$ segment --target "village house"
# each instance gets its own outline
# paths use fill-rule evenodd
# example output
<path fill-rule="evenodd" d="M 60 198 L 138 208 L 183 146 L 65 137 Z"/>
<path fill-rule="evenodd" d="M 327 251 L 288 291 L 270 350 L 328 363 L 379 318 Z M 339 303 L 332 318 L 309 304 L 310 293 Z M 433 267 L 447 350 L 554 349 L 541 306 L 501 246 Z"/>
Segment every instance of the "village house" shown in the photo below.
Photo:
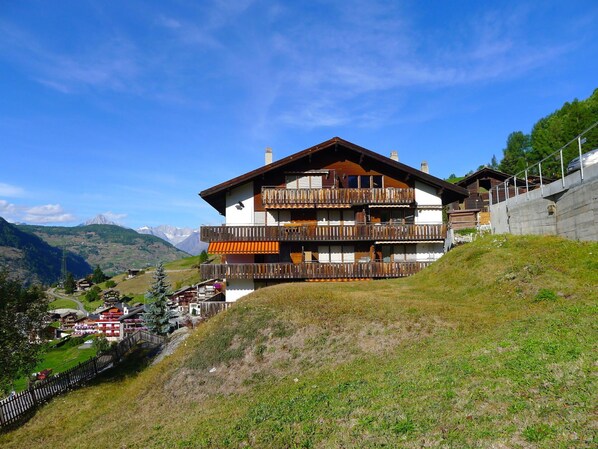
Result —
<path fill-rule="evenodd" d="M 126 338 L 126 337 L 135 332 L 141 330 L 147 330 L 143 318 L 143 314 L 145 311 L 145 306 L 141 304 L 130 308 L 127 307 L 124 311 L 123 315 L 119 319 L 119 335 L 120 339 Z"/>
<path fill-rule="evenodd" d="M 113 341 L 119 340 L 121 336 L 119 318 L 125 314 L 122 304 L 120 303 L 114 305 L 102 308 L 97 311 L 98 318 L 95 320 L 98 332 L 104 334 L 108 340 Z"/>
<path fill-rule="evenodd" d="M 77 320 L 74 324 L 72 329 L 73 331 L 73 336 L 77 336 L 90 335 L 98 333 L 98 326 L 96 321 L 98 317 L 86 316 L 87 317 L 82 317 Z"/>
<path fill-rule="evenodd" d="M 203 191 L 199 195 L 226 218 L 223 226 L 201 226 L 201 240 L 209 243 L 208 253 L 222 255 L 223 264 L 201 264 L 202 278 L 226 279 L 226 302 L 234 301 L 262 286 L 281 282 L 302 281 L 394 278 L 414 274 L 443 255 L 446 229 L 442 219 L 443 206 L 467 197 L 466 189 L 446 182 L 429 174 L 426 162 L 420 171 L 399 162 L 395 151 L 389 158 L 336 137 L 273 163 L 271 149 L 266 149 L 266 165 Z"/>
<path fill-rule="evenodd" d="M 127 272 L 127 279 L 131 279 L 143 273 L 143 270 L 141 269 L 128 269 Z"/>
<path fill-rule="evenodd" d="M 86 291 L 93 286 L 93 282 L 88 279 L 84 278 L 76 281 L 76 291 L 83 292 L 81 291 Z"/>
<path fill-rule="evenodd" d="M 119 302 L 121 297 L 119 291 L 115 289 L 107 289 L 102 292 L 102 298 L 103 302 L 106 307 L 113 305 Z"/>
<path fill-rule="evenodd" d="M 474 228 L 490 224 L 490 204 L 505 200 L 507 195 L 511 197 L 517 194 L 524 194 L 527 187 L 531 190 L 540 186 L 540 180 L 538 176 L 529 175 L 527 179 L 521 178 L 516 180 L 518 188 L 515 190 L 515 179 L 506 191 L 502 188 L 505 181 L 514 176 L 488 167 L 484 167 L 458 181 L 455 185 L 467 189 L 468 196 L 458 201 L 452 202 L 448 207 L 449 224 L 453 230 L 458 230 L 468 228 Z M 552 182 L 550 178 L 544 178 L 544 182 Z"/>

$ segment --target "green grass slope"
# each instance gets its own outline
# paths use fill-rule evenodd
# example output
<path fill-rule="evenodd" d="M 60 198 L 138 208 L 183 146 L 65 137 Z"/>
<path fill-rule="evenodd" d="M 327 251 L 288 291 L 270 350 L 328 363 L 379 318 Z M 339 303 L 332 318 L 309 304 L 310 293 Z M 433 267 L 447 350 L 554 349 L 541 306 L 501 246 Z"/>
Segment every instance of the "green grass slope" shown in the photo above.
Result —
<path fill-rule="evenodd" d="M 105 273 L 112 275 L 123 272 L 130 268 L 142 268 L 148 265 L 155 265 L 160 261 L 167 262 L 190 256 L 161 239 L 151 235 L 140 234 L 133 230 L 114 225 L 93 225 L 69 227 L 47 226 L 19 225 L 19 229 L 37 236 L 54 246 L 64 247 L 73 253 L 81 256 L 93 267 L 99 265 Z"/>
<path fill-rule="evenodd" d="M 420 274 L 408 279 L 334 284 L 286 284 L 259 290 L 226 312 L 201 325 L 175 354 L 142 372 L 82 389 L 47 404 L 26 426 L 0 437 L 0 446 L 8 448 L 38 447 L 207 448 L 265 447 L 372 448 L 376 447 L 525 448 L 596 448 L 597 354 L 598 245 L 544 237 L 488 236 L 454 250 Z"/>

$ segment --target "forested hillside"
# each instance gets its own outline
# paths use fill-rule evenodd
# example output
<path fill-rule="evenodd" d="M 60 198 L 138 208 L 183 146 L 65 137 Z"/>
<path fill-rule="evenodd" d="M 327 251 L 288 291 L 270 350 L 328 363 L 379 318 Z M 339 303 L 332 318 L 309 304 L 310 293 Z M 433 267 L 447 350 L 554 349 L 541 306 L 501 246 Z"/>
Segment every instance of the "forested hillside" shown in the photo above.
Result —
<path fill-rule="evenodd" d="M 10 277 L 22 279 L 26 284 L 34 283 L 51 284 L 57 282 L 60 278 L 63 253 L 62 249 L 50 245 L 37 236 L 23 231 L 16 226 L 9 223 L 0 217 L 0 265 L 8 268 Z M 91 266 L 80 256 L 67 251 L 65 255 L 67 268 L 76 277 L 82 277 L 92 272 Z"/>
<path fill-rule="evenodd" d="M 149 265 L 154 265 L 161 261 L 166 262 L 176 260 L 189 255 L 177 249 L 170 244 L 155 236 L 140 234 L 133 230 L 113 225 L 94 225 L 69 227 L 20 225 L 20 230 L 36 235 L 52 245 L 63 247 L 72 252 L 81 256 L 92 266 L 100 266 L 105 273 L 112 275 L 123 272 L 132 267 L 140 268 Z"/>
<path fill-rule="evenodd" d="M 527 167 L 540 161 L 569 142 L 582 132 L 598 121 L 598 89 L 596 89 L 590 97 L 584 100 L 574 99 L 571 103 L 567 102 L 558 110 L 538 120 L 532 128 L 531 132 L 515 131 L 508 136 L 502 159 L 499 163 L 494 157 L 489 165 L 506 173 L 515 174 L 522 172 Z M 560 166 L 558 158 L 552 158 L 542 164 L 543 175 L 550 177 L 558 177 L 560 173 Z M 584 152 L 598 147 L 598 127 L 595 127 L 583 137 L 587 139 L 583 146 Z M 565 148 L 563 158 L 566 164 L 578 154 L 578 144 L 574 142 Z"/>

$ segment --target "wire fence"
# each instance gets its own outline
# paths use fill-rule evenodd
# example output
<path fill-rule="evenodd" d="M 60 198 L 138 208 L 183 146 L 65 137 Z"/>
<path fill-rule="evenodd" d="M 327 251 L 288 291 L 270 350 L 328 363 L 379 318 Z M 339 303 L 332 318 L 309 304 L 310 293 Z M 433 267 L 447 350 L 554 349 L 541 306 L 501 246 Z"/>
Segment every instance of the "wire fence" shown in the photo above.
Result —
<path fill-rule="evenodd" d="M 0 430 L 4 431 L 19 426 L 32 416 L 39 407 L 50 400 L 55 396 L 79 386 L 92 379 L 105 370 L 117 365 L 132 348 L 141 342 L 155 346 L 163 345 L 164 338 L 145 331 L 138 331 L 121 341 L 111 349 L 84 362 L 70 369 L 45 379 L 31 386 L 26 390 L 11 396 L 0 401 Z"/>
<path fill-rule="evenodd" d="M 571 146 L 576 144 L 579 163 L 579 172 L 582 182 L 584 178 L 584 161 L 583 154 L 590 149 L 583 150 L 583 144 L 586 143 L 586 138 L 594 129 L 598 129 L 598 120 L 596 122 L 568 142 L 560 148 L 547 156 L 536 164 L 526 167 L 526 169 L 509 178 L 502 183 L 492 187 L 489 193 L 489 197 L 490 205 L 502 202 L 514 197 L 521 195 L 526 195 L 532 190 L 539 189 L 543 192 L 544 186 L 561 178 L 562 187 L 566 189 L 566 175 L 565 154 L 571 155 Z"/>

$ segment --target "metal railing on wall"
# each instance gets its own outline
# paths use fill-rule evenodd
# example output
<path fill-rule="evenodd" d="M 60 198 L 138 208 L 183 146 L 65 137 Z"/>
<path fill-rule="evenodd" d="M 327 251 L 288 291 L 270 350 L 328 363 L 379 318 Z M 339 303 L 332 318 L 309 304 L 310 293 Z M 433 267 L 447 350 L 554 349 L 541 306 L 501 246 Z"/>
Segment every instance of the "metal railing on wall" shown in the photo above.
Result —
<path fill-rule="evenodd" d="M 571 144 L 576 144 L 577 148 L 580 165 L 579 171 L 582 182 L 584 180 L 583 145 L 586 141 L 586 135 L 591 131 L 598 126 L 598 120 L 596 122 L 568 142 L 560 148 L 547 156 L 537 163 L 527 167 L 522 171 L 509 178 L 502 183 L 492 187 L 489 193 L 489 199 L 490 205 L 505 201 L 523 194 L 528 197 L 530 190 L 540 189 L 543 196 L 544 191 L 544 186 L 561 178 L 562 188 L 566 188 L 566 174 L 563 153 Z M 543 167 L 556 159 L 558 161 L 557 168 L 559 168 L 556 179 L 546 175 L 546 171 L 543 172 Z"/>

